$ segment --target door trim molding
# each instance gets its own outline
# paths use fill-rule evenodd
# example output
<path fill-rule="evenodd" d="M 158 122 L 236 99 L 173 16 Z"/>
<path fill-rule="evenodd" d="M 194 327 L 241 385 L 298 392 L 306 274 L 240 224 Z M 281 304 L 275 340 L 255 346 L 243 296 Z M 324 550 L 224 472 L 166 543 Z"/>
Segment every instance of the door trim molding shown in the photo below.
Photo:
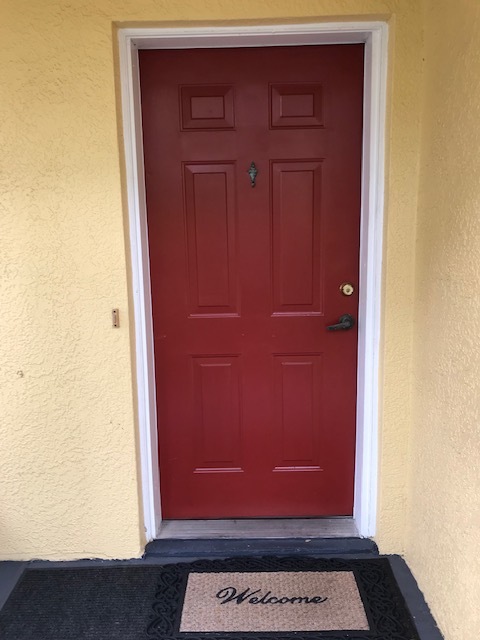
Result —
<path fill-rule="evenodd" d="M 364 121 L 360 256 L 356 463 L 355 480 L 354 517 L 360 536 L 375 536 L 377 515 L 379 382 L 383 239 L 386 87 L 387 81 L 388 28 L 385 22 L 368 22 L 356 21 L 295 24 L 216 26 L 161 28 L 118 28 L 118 34 L 124 154 L 128 214 L 131 278 L 135 332 L 136 394 L 144 525 L 147 542 L 157 537 L 161 523 L 160 483 L 159 478 L 152 315 L 143 157 L 138 56 L 138 49 L 173 49 L 365 43 Z"/>

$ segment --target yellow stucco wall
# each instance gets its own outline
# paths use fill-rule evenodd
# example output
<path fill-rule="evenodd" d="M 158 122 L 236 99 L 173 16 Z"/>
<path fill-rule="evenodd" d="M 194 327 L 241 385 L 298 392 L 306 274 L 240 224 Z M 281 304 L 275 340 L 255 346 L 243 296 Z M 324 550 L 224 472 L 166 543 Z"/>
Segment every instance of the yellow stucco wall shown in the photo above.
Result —
<path fill-rule="evenodd" d="M 391 21 L 390 91 L 388 119 L 386 260 L 383 370 L 384 387 L 381 416 L 379 523 L 377 539 L 383 552 L 404 551 L 408 437 L 411 415 L 411 370 L 413 327 L 414 241 L 417 198 L 419 113 L 421 64 L 421 14 L 418 0 L 187 0 L 181 3 L 164 0 L 3 0 L 0 11 L 0 124 L 3 135 L 0 174 L 2 197 L 0 347 L 2 419 L 0 423 L 0 558 L 128 557 L 140 554 L 143 542 L 138 481 L 131 342 L 131 312 L 128 301 L 124 222 L 114 71 L 113 22 L 145 22 L 239 20 L 310 20 L 383 17 Z M 111 329 L 110 309 L 120 307 L 121 329 Z"/>
<path fill-rule="evenodd" d="M 418 231 L 415 330 L 414 427 L 412 441 L 408 529 L 406 556 L 446 637 L 450 640 L 465 640 L 480 623 L 478 600 L 480 585 L 480 289 L 480 4 L 473 0 L 449 1 L 427 0 L 425 7 L 425 96 L 423 119 Z"/>

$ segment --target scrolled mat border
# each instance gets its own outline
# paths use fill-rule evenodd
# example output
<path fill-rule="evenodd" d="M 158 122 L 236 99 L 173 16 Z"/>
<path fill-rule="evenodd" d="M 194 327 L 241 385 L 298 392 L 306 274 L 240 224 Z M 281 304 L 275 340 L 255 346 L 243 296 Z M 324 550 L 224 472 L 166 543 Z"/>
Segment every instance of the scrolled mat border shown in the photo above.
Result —
<path fill-rule="evenodd" d="M 224 560 L 201 560 L 196 562 L 167 565 L 162 569 L 154 600 L 152 618 L 147 630 L 147 637 L 156 640 L 309 640 L 315 639 L 342 640 L 420 640 L 387 558 L 377 558 L 346 560 L 342 559 L 321 559 L 301 557 L 280 558 L 276 557 L 250 558 L 238 557 Z M 273 571 L 302 571 L 349 571 L 354 573 L 370 629 L 366 631 L 353 631 L 349 630 L 302 632 L 179 632 L 184 599 L 189 573 L 242 572 L 269 572 Z"/>

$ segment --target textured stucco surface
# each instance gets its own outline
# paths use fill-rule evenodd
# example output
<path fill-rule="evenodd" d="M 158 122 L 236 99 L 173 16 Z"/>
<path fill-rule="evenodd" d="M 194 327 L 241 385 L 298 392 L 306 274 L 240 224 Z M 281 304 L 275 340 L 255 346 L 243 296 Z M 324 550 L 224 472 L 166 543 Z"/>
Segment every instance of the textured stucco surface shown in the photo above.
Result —
<path fill-rule="evenodd" d="M 76 2 L 4 0 L 0 10 L 0 125 L 2 129 L 1 184 L 2 193 L 1 276 L 0 354 L 2 418 L 0 424 L 0 558 L 126 557 L 140 554 L 142 535 L 138 480 L 131 343 L 131 310 L 129 304 L 120 164 L 112 23 L 158 23 L 176 21 L 281 20 L 317 20 L 342 17 L 383 17 L 391 21 L 391 44 L 388 124 L 385 307 L 383 336 L 379 519 L 377 540 L 383 552 L 401 552 L 404 548 L 408 437 L 411 420 L 411 365 L 413 330 L 414 243 L 418 170 L 418 144 L 422 30 L 418 0 L 243 0 L 193 0 L 182 2 L 159 0 L 80 0 Z M 111 329 L 110 308 L 120 307 L 122 328 Z"/>
<path fill-rule="evenodd" d="M 480 281 L 480 3 L 469 0 L 456 2 L 428 0 L 425 5 L 425 97 L 423 118 L 418 230 L 415 334 L 414 423 L 412 443 L 408 530 L 406 556 L 447 639 L 460 640 L 470 637 L 480 622 L 478 599 L 480 589 Z"/>

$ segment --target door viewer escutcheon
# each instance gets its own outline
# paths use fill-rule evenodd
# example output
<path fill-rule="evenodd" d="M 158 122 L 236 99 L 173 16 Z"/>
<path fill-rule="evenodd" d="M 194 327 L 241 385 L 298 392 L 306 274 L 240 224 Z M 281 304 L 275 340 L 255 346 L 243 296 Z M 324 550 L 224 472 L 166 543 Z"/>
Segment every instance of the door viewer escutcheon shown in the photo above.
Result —
<path fill-rule="evenodd" d="M 254 162 L 252 160 L 252 162 L 249 169 L 247 173 L 249 174 L 252 188 L 256 186 L 256 177 L 258 173 L 258 171 Z"/>

